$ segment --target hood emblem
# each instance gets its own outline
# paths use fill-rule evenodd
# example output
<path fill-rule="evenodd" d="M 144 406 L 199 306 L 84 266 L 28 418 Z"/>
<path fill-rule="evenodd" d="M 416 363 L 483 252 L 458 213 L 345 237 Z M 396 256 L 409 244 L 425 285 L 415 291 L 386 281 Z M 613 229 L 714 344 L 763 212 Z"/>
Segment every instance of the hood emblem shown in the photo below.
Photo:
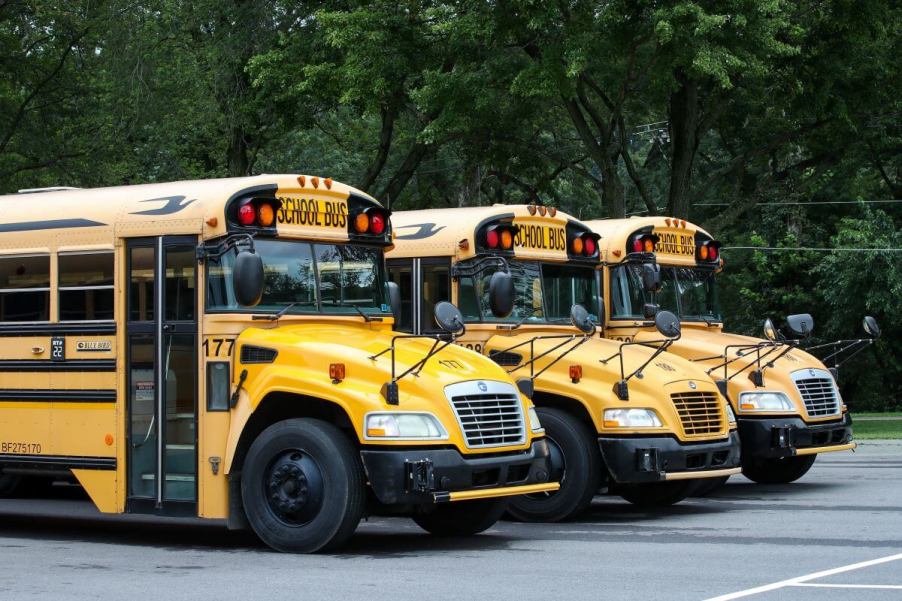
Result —
<path fill-rule="evenodd" d="M 809 374 L 812 378 L 813 377 L 816 375 L 814 370 L 813 369 L 809 369 Z"/>
<path fill-rule="evenodd" d="M 690 389 L 695 390 L 697 387 L 696 383 L 693 381 L 689 381 L 688 386 L 689 384 Z"/>
<path fill-rule="evenodd" d="M 488 387 L 485 383 L 480 381 L 477 384 L 478 389 L 482 392 L 487 392 L 488 388 Z"/>

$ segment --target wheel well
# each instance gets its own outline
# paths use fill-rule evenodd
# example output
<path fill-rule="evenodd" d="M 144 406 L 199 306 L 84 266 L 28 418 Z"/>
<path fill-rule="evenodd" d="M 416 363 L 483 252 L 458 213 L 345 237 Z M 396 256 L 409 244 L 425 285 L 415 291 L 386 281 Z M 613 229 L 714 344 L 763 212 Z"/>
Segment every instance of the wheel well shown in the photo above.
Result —
<path fill-rule="evenodd" d="M 595 424 L 584 404 L 577 400 L 572 398 L 541 391 L 536 391 L 532 398 L 533 403 L 538 407 L 551 407 L 565 412 L 575 417 L 586 425 L 593 433 L 597 431 Z"/>
<path fill-rule="evenodd" d="M 246 423 L 239 439 L 230 471 L 233 473 L 240 472 L 247 453 L 254 440 L 268 427 L 277 422 L 295 418 L 314 418 L 330 423 L 338 428 L 357 446 L 358 440 L 349 417 L 342 407 L 332 402 L 308 396 L 283 392 L 272 392 L 265 396 Z"/>

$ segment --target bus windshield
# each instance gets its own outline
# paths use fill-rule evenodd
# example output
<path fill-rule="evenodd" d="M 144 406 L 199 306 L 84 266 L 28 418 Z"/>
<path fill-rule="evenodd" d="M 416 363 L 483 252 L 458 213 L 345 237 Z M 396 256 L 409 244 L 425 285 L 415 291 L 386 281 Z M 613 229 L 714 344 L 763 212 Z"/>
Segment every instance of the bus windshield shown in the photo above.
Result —
<path fill-rule="evenodd" d="M 328 244 L 281 240 L 255 240 L 255 249 L 262 257 L 264 268 L 264 290 L 261 302 L 250 310 L 257 312 L 276 312 L 291 304 L 288 314 L 320 313 L 341 314 L 375 313 L 382 314 L 391 312 L 386 299 L 383 253 L 381 249 L 361 246 Z M 240 307 L 234 295 L 232 269 L 237 252 L 233 249 L 220 257 L 207 259 L 207 310 L 212 311 L 245 311 L 249 309 Z"/>
<path fill-rule="evenodd" d="M 612 319 L 644 319 L 643 304 L 656 302 L 664 310 L 671 311 L 684 321 L 722 321 L 718 300 L 715 276 L 713 270 L 704 270 L 685 267 L 673 267 L 661 266 L 662 290 L 654 297 L 643 290 L 640 267 L 635 265 L 624 265 L 611 269 Z"/>
<path fill-rule="evenodd" d="M 493 270 L 488 270 L 476 276 L 460 278 L 459 303 L 465 318 L 471 321 L 499 322 L 552 323 L 568 323 L 572 305 L 581 304 L 593 315 L 597 314 L 598 289 L 593 268 L 587 267 L 519 260 L 508 263 L 514 281 L 515 293 L 515 304 L 513 312 L 507 318 L 498 318 L 492 315 L 489 302 L 489 283 Z"/>

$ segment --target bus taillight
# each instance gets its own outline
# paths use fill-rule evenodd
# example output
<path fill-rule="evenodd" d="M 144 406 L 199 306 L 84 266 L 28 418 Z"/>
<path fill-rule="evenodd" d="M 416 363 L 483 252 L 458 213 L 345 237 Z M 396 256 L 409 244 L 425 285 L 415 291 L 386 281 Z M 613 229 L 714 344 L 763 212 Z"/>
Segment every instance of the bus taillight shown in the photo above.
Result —
<path fill-rule="evenodd" d="M 698 243 L 696 254 L 696 256 L 699 261 L 710 262 L 714 262 L 718 260 L 720 243 L 712 240 L 707 240 Z"/>
<path fill-rule="evenodd" d="M 276 212 L 279 208 L 281 203 L 275 199 L 269 199 L 254 198 L 242 200 L 232 214 L 231 221 L 242 227 L 250 227 L 271 228 L 275 226 L 276 216 Z"/>
<path fill-rule="evenodd" d="M 658 236 L 651 234 L 640 234 L 633 237 L 627 247 L 627 252 L 642 253 L 650 253 L 654 252 L 656 243 L 658 242 Z"/>
<path fill-rule="evenodd" d="M 365 235 L 382 236 L 388 227 L 388 213 L 381 208 L 369 207 L 356 214 L 351 221 L 352 227 L 351 233 L 357 235 Z"/>
<path fill-rule="evenodd" d="M 253 225 L 256 219 L 256 212 L 254 207 L 251 203 L 247 203 L 238 208 L 237 216 L 240 224 L 246 226 Z"/>
<path fill-rule="evenodd" d="M 599 249 L 598 244 L 598 240 L 600 236 L 591 232 L 579 232 L 571 238 L 570 245 L 570 255 L 579 257 L 592 258 L 596 257 Z"/>
<path fill-rule="evenodd" d="M 486 231 L 484 239 L 485 247 L 491 250 L 498 250 L 509 251 L 513 249 L 514 241 L 520 227 L 510 224 L 498 224 L 489 227 Z"/>

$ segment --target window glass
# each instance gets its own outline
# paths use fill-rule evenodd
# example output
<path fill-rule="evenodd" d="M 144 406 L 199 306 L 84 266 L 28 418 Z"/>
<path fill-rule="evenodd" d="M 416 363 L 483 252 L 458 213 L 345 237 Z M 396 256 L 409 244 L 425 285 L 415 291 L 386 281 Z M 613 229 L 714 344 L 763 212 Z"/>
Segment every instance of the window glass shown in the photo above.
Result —
<path fill-rule="evenodd" d="M 154 317 L 154 265 L 155 249 L 150 246 L 131 247 L 130 255 L 129 310 L 129 321 L 152 321 Z"/>
<path fill-rule="evenodd" d="M 113 252 L 98 253 L 62 254 L 58 256 L 59 284 L 59 317 L 61 321 L 90 320 L 110 320 L 114 319 L 113 308 L 114 299 L 113 276 Z"/>
<path fill-rule="evenodd" d="M 448 264 L 433 264 L 421 262 L 422 286 L 421 321 L 420 321 L 422 333 L 433 333 L 442 331 L 435 321 L 434 314 L 435 305 L 442 301 L 450 301 L 450 270 Z"/>
<path fill-rule="evenodd" d="M 592 315 L 598 315 L 597 305 L 598 299 L 594 270 L 590 268 L 546 263 L 542 265 L 542 272 L 546 297 L 546 308 L 549 318 L 569 319 L 572 306 L 579 303 Z"/>
<path fill-rule="evenodd" d="M 404 261 L 393 261 L 389 263 L 389 279 L 399 286 L 401 299 L 401 312 L 400 319 L 396 319 L 394 330 L 405 332 L 413 332 L 412 314 L 413 300 L 412 260 L 406 260 Z"/>
<path fill-rule="evenodd" d="M 611 291 L 613 310 L 612 318 L 643 319 L 643 304 L 648 303 L 657 303 L 662 310 L 670 311 L 687 321 L 712 320 L 720 320 L 715 275 L 712 271 L 681 267 L 661 267 L 662 290 L 654 295 L 644 292 L 639 267 L 626 265 L 615 268 L 611 271 Z"/>
<path fill-rule="evenodd" d="M 647 300 L 643 288 L 640 273 L 636 267 L 628 265 L 624 265 L 611 269 L 611 278 L 612 318 L 643 319 L 643 305 L 651 300 Z"/>
<path fill-rule="evenodd" d="M 194 320 L 196 299 L 195 272 L 196 254 L 194 246 L 168 246 L 165 250 L 165 269 L 166 273 L 165 284 L 165 321 L 189 321 Z"/>
<path fill-rule="evenodd" d="M 680 310 L 679 314 L 681 318 L 689 321 L 694 320 L 721 320 L 714 272 L 709 270 L 697 270 L 689 268 L 674 268 L 667 271 L 672 271 L 676 279 L 675 289 L 679 296 Z"/>
<path fill-rule="evenodd" d="M 0 321 L 49 321 L 49 274 L 50 260 L 49 255 L 37 256 L 7 257 L 0 258 Z"/>

